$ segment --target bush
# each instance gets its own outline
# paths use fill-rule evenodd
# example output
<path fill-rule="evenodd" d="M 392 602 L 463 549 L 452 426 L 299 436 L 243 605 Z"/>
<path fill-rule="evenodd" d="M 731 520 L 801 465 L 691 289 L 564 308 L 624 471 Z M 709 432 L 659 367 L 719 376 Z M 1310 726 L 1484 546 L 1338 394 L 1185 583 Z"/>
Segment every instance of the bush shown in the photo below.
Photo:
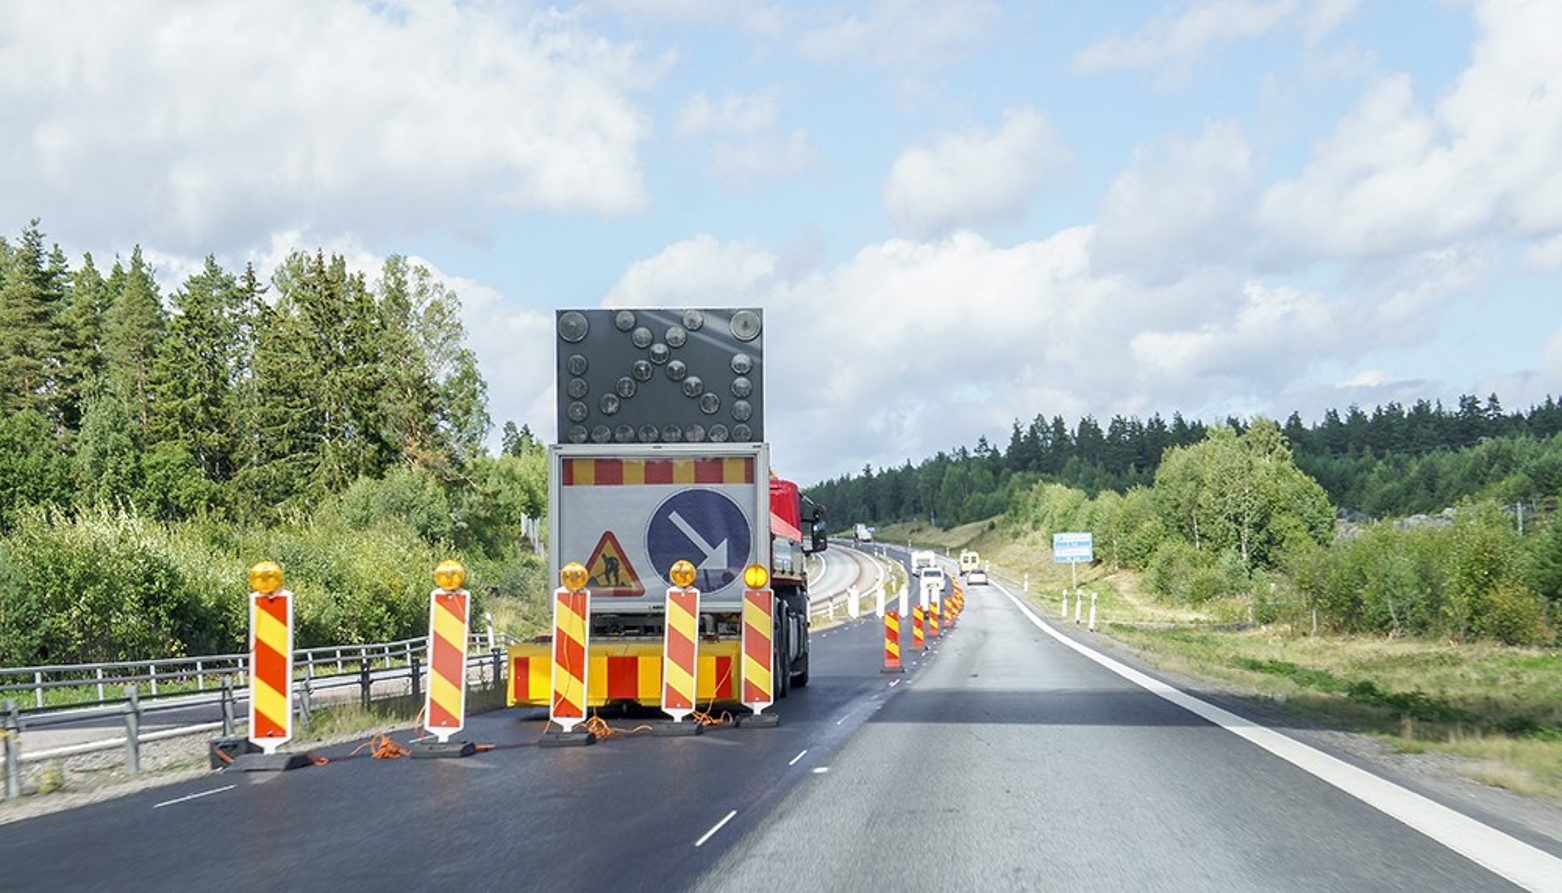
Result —
<path fill-rule="evenodd" d="M 1495 639 L 1509 645 L 1542 645 L 1552 643 L 1556 638 L 1547 621 L 1547 605 L 1545 599 L 1523 584 L 1507 583 L 1498 586 L 1484 596 L 1475 620 L 1475 630 L 1478 635 Z"/>

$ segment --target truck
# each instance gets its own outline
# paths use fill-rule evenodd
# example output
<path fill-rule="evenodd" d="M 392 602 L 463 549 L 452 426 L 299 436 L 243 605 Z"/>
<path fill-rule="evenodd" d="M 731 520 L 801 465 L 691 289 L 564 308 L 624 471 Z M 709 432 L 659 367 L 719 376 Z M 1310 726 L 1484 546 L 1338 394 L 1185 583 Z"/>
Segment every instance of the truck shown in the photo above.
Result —
<path fill-rule="evenodd" d="M 968 549 L 962 551 L 959 558 L 960 573 L 967 583 L 971 585 L 985 585 L 987 581 L 987 574 L 978 552 Z"/>
<path fill-rule="evenodd" d="M 935 553 L 930 550 L 913 550 L 910 554 L 911 569 L 914 575 L 925 567 L 936 567 L 937 565 Z"/>
<path fill-rule="evenodd" d="M 562 442 L 548 446 L 549 566 L 556 580 L 565 564 L 583 564 L 588 576 L 587 707 L 661 704 L 666 595 L 674 563 L 687 560 L 697 568 L 693 587 L 699 590 L 699 648 L 694 695 L 701 706 L 739 703 L 743 689 L 742 628 L 746 568 L 763 565 L 774 597 L 771 629 L 773 694 L 778 699 L 809 682 L 807 555 L 827 548 L 825 512 L 801 494 L 797 484 L 771 472 L 769 444 L 752 439 L 763 427 L 757 412 L 758 344 L 759 311 L 560 311 L 560 373 Z M 548 706 L 551 700 L 552 644 L 550 635 L 509 646 L 511 676 L 507 701 L 512 706 Z M 632 400 L 647 397 L 662 424 L 622 425 L 603 434 L 592 412 L 611 407 L 608 396 L 622 403 L 606 414 L 612 421 L 628 417 Z M 685 382 L 700 373 L 709 393 L 723 393 L 725 401 L 692 401 Z M 747 407 L 739 417 L 719 413 L 735 401 Z M 674 388 L 656 405 L 656 387 L 669 382 Z M 609 369 L 605 380 L 587 377 L 591 368 Z M 590 396 L 596 409 L 584 412 L 576 404 Z M 592 341 L 592 330 L 606 330 L 601 344 Z M 713 350 L 727 372 L 712 367 Z M 642 375 L 641 361 L 656 372 Z M 720 425 L 720 440 L 709 436 Z M 697 336 L 705 353 L 693 348 Z"/>

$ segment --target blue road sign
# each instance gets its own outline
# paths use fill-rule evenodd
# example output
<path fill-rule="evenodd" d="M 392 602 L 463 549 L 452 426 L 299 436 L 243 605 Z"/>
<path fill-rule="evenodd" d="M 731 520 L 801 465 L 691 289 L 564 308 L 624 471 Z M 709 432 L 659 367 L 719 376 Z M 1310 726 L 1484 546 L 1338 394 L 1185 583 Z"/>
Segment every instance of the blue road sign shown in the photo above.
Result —
<path fill-rule="evenodd" d="M 1054 563 L 1088 563 L 1093 561 L 1093 534 L 1089 532 L 1053 533 Z"/>
<path fill-rule="evenodd" d="M 656 574 L 671 584 L 668 574 L 672 564 L 679 560 L 690 560 L 697 568 L 695 587 L 708 594 L 719 591 L 739 580 L 752 552 L 752 523 L 733 499 L 718 491 L 709 489 L 691 489 L 682 491 L 666 499 L 653 514 L 646 531 L 646 549 Z"/>

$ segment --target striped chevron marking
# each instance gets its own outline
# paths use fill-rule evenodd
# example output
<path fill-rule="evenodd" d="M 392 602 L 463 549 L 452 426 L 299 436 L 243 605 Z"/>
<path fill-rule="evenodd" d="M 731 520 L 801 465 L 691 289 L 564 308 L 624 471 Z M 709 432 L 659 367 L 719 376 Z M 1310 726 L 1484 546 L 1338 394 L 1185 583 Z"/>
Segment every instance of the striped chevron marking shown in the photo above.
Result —
<path fill-rule="evenodd" d="M 574 593 L 562 588 L 555 592 L 554 617 L 552 692 L 550 700 L 550 719 L 568 731 L 577 723 L 585 719 L 587 683 L 587 651 L 589 594 L 585 592 Z"/>
<path fill-rule="evenodd" d="M 699 593 L 697 589 L 671 588 L 667 590 L 662 703 L 662 710 L 675 719 L 680 719 L 694 710 L 696 696 L 696 671 L 698 664 L 698 627 Z"/>
<path fill-rule="evenodd" d="M 669 459 L 608 459 L 566 458 L 563 463 L 563 486 L 594 486 L 668 484 L 746 484 L 755 481 L 753 458 Z"/>
<path fill-rule="evenodd" d="M 250 657 L 250 740 L 268 752 L 291 738 L 291 616 L 292 594 L 284 590 L 272 595 L 252 594 L 251 601 L 252 650 Z"/>
<path fill-rule="evenodd" d="M 429 654 L 430 658 L 429 686 L 425 706 L 425 727 L 442 742 L 464 726 L 465 678 L 465 646 L 468 628 L 468 594 L 464 589 L 451 592 L 436 590 L 431 594 Z"/>
<path fill-rule="evenodd" d="M 888 609 L 885 614 L 885 668 L 901 668 L 900 643 L 900 623 L 897 611 Z"/>
<path fill-rule="evenodd" d="M 772 645 L 772 627 L 773 593 L 769 590 L 746 590 L 744 598 L 742 640 L 743 658 L 742 670 L 743 684 L 742 702 L 757 712 L 773 702 Z"/>

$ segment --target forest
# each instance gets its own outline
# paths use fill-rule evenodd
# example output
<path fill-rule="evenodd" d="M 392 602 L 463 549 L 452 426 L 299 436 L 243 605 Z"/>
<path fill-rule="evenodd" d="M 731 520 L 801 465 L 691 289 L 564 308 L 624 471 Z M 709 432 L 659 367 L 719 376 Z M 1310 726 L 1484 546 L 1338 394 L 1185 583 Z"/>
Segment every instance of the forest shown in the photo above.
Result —
<path fill-rule="evenodd" d="M 545 515 L 544 449 L 528 431 L 506 424 L 501 455 L 487 454 L 486 387 L 461 327 L 459 298 L 422 267 L 391 256 L 372 281 L 335 255 L 294 253 L 263 283 L 252 266 L 226 271 L 212 259 L 166 294 L 138 247 L 104 269 L 88 254 L 73 266 L 35 222 L 0 243 L 0 664 L 65 663 L 237 651 L 244 647 L 244 569 L 264 557 L 281 561 L 299 601 L 298 646 L 393 639 L 418 633 L 426 619 L 429 571 L 443 557 L 461 557 L 483 593 L 516 594 L 541 587 L 541 563 L 522 534 L 522 519 Z"/>

